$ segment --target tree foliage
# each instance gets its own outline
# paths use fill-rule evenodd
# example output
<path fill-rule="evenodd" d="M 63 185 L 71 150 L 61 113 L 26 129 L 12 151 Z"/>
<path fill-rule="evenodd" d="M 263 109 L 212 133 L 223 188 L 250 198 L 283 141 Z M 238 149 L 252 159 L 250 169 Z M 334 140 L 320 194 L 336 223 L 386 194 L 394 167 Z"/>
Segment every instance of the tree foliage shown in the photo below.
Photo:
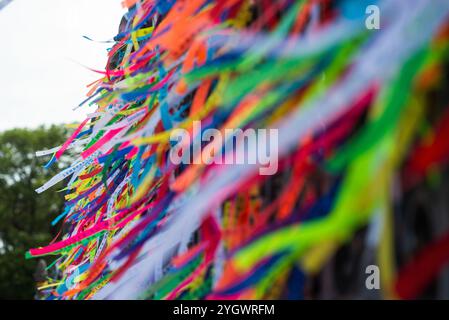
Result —
<path fill-rule="evenodd" d="M 33 129 L 13 129 L 0 133 L 0 299 L 32 299 L 35 293 L 35 283 L 33 276 L 37 261 L 25 259 L 25 252 L 30 248 L 46 244 L 53 239 L 56 228 L 51 228 L 51 222 L 61 211 L 63 207 L 63 193 L 58 193 L 53 189 L 42 194 L 36 194 L 34 190 L 48 180 L 67 164 L 68 158 L 56 164 L 52 168 L 46 169 L 42 167 L 49 158 L 37 158 L 34 152 L 61 144 L 65 136 L 65 128 L 58 126 L 52 126 Z"/>

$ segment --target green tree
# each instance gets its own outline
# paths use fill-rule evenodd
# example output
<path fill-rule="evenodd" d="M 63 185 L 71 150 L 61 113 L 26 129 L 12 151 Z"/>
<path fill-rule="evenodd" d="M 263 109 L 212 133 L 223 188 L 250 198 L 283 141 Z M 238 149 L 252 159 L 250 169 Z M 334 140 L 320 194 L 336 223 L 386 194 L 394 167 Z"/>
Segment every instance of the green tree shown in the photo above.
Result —
<path fill-rule="evenodd" d="M 63 194 L 55 192 L 55 188 L 41 194 L 36 194 L 34 190 L 45 182 L 67 165 L 69 159 L 65 157 L 62 161 L 55 164 L 49 169 L 42 168 L 49 157 L 39 158 L 35 157 L 35 151 L 49 148 L 60 144 L 65 140 L 66 130 L 62 127 L 56 126 L 33 129 L 13 129 L 0 133 L 0 299 L 33 299 L 35 292 L 35 283 L 33 276 L 36 268 L 37 260 L 25 260 L 25 252 L 30 248 L 40 246 L 49 242 L 55 234 L 56 228 L 51 228 L 51 222 L 61 211 L 63 207 Z"/>

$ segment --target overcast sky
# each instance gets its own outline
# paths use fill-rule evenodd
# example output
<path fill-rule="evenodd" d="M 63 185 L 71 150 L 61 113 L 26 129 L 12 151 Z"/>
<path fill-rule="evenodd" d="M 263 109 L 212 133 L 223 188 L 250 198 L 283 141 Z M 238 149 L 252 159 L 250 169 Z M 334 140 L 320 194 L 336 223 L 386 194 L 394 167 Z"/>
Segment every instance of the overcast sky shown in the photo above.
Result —
<path fill-rule="evenodd" d="M 15 0 L 0 11 L 0 39 L 1 43 L 0 56 L 0 130 L 18 127 L 35 127 L 41 124 L 64 123 L 82 120 L 86 113 L 92 112 L 93 107 L 84 107 L 72 112 L 72 108 L 84 100 L 87 92 L 86 85 L 102 76 L 84 68 L 81 64 L 97 69 L 104 70 L 107 53 L 106 49 L 112 45 L 94 42 L 84 39 L 83 34 L 95 40 L 109 40 L 116 34 L 121 17 L 125 11 L 121 5 L 121 0 Z"/>

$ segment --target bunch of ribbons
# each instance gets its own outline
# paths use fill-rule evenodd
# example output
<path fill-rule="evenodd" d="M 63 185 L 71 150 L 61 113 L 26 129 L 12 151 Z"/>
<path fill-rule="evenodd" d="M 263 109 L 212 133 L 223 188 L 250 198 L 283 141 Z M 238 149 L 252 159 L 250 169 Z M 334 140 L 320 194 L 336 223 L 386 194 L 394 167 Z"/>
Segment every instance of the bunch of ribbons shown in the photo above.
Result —
<path fill-rule="evenodd" d="M 385 1 L 333 0 L 126 0 L 122 3 L 128 10 L 112 43 L 105 71 L 93 70 L 102 77 L 89 85 L 88 97 L 79 107 L 97 106 L 78 126 L 63 145 L 37 152 L 37 156 L 52 156 L 46 167 L 55 165 L 64 153 L 77 154 L 74 163 L 36 190 L 39 194 L 65 180 L 65 209 L 52 223 L 61 225 L 61 233 L 51 244 L 29 250 L 27 257 L 48 257 L 57 273 L 39 288 L 47 299 L 241 299 L 306 298 L 310 284 L 342 246 L 349 245 L 358 231 L 368 228 L 364 247 L 373 248 L 380 271 L 383 298 L 416 298 L 449 262 L 449 232 L 440 234 L 399 265 L 395 252 L 395 218 L 410 190 L 436 181 L 432 178 L 444 169 L 449 156 L 449 95 L 444 95 L 449 59 L 449 2 L 445 0 Z M 169 153 L 180 145 L 171 140 L 172 132 L 183 128 L 192 142 L 210 128 L 223 132 L 227 129 L 275 129 L 278 135 L 276 174 L 260 175 L 260 163 L 224 164 L 208 161 L 175 164 Z M 226 141 L 215 140 L 201 143 L 212 148 L 193 148 L 191 159 L 212 160 L 221 151 L 232 158 L 245 151 L 256 152 L 256 145 L 225 150 Z M 367 6 L 374 3 L 379 9 L 380 29 L 367 28 Z M 198 121 L 202 126 L 199 133 L 193 125 Z"/>

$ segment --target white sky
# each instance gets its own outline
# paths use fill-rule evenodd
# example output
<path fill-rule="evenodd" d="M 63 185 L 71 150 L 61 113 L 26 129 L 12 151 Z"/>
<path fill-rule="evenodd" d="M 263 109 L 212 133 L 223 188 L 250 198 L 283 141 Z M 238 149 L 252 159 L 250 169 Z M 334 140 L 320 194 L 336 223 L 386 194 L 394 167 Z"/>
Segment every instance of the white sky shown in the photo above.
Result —
<path fill-rule="evenodd" d="M 72 108 L 85 99 L 87 91 L 86 85 L 102 76 L 85 69 L 81 64 L 100 70 L 104 70 L 107 57 L 106 49 L 112 45 L 89 41 L 81 37 L 85 35 L 95 40 L 108 40 L 115 36 L 122 16 L 125 11 L 121 5 L 121 0 L 15 0 L 0 11 L 0 131 L 16 127 L 35 127 L 41 124 L 64 123 L 82 120 L 86 113 L 93 112 L 93 107 L 84 107 L 72 112 Z"/>

